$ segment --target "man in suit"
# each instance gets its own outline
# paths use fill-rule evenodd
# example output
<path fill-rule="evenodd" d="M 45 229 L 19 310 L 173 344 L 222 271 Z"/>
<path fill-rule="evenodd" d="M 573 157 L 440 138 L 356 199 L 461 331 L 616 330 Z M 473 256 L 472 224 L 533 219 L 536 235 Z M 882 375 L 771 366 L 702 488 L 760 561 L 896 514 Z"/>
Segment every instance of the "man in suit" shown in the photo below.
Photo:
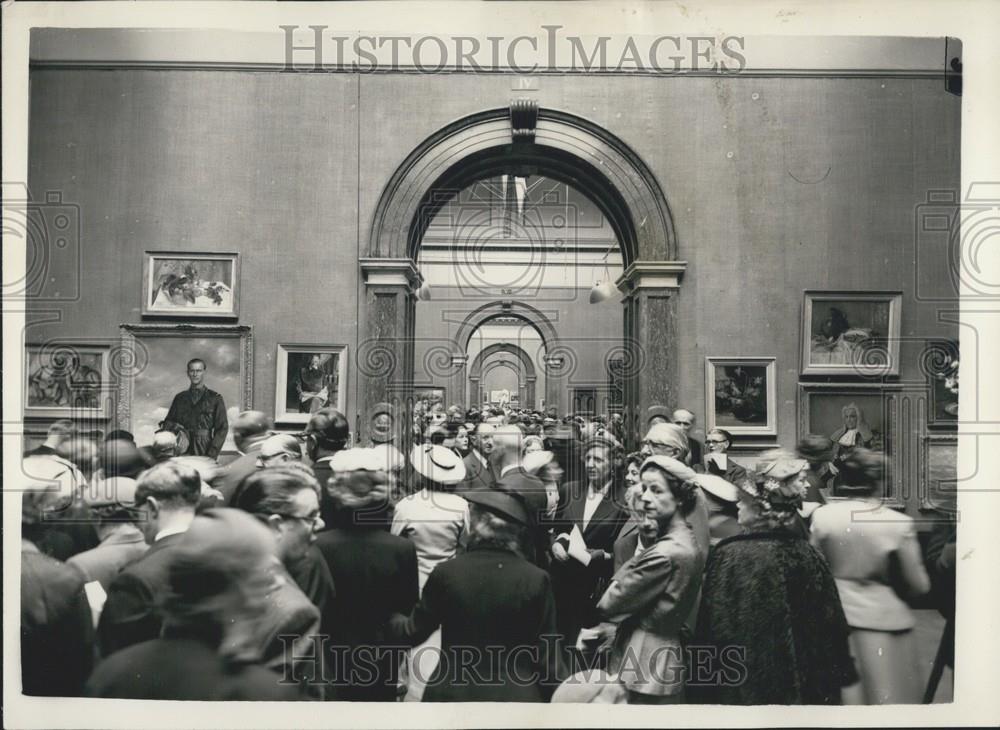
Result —
<path fill-rule="evenodd" d="M 91 549 L 74 555 L 67 561 L 82 573 L 88 582 L 99 581 L 104 591 L 108 590 L 122 568 L 142 556 L 148 549 L 144 534 L 137 524 L 134 506 L 137 483 L 135 478 L 141 470 L 113 469 L 111 464 L 106 464 L 104 478 L 96 481 L 88 505 L 97 522 L 96 529 L 101 544 Z M 128 459 L 128 453 L 138 454 L 136 447 L 126 442 L 109 442 L 105 449 L 106 454 L 113 451 L 117 459 Z"/>
<path fill-rule="evenodd" d="M 275 580 L 268 594 L 267 608 L 253 625 L 252 641 L 263 664 L 285 678 L 298 682 L 304 694 L 322 697 L 322 654 L 319 641 L 320 611 L 308 598 L 289 573 L 289 569 L 307 558 L 317 531 L 323 528 L 319 500 L 319 486 L 308 467 L 298 464 L 285 464 L 261 469 L 247 478 L 234 506 L 254 515 L 273 532 L 280 565 L 273 568 Z"/>
<path fill-rule="evenodd" d="M 256 463 L 261 444 L 267 439 L 274 427 L 273 422 L 269 416 L 261 411 L 250 410 L 241 412 L 232 423 L 232 430 L 235 444 L 241 455 L 228 464 L 220 473 L 213 486 L 221 492 L 227 504 L 231 504 L 233 495 L 242 481 L 256 470 Z"/>
<path fill-rule="evenodd" d="M 567 501 L 556 518 L 556 538 L 552 546 L 553 561 L 551 569 L 555 591 L 560 631 L 569 645 L 575 644 L 580 628 L 596 626 L 600 620 L 596 610 L 596 603 L 612 574 L 614 543 L 629 514 L 621 503 L 614 477 L 621 449 L 617 441 L 605 433 L 584 445 L 586 482 L 575 482 L 567 485 Z M 585 564 L 569 554 L 569 536 L 574 529 L 579 529 L 590 558 Z"/>
<path fill-rule="evenodd" d="M 87 681 L 86 695 L 92 697 L 165 700 L 228 700 L 281 701 L 302 699 L 299 689 L 257 663 L 253 653 L 253 642 L 247 642 L 248 631 L 270 604 L 275 543 L 272 533 L 242 510 L 222 508 L 208 510 L 194 519 L 172 550 L 165 580 L 171 588 L 163 607 L 164 620 L 163 633 L 121 650 L 101 662 Z"/>
<path fill-rule="evenodd" d="M 692 468 L 697 472 L 718 476 L 735 485 L 741 484 L 747 477 L 746 469 L 728 457 L 727 453 L 732 443 L 732 435 L 727 431 L 720 428 L 712 428 L 706 436 L 707 453 L 701 462 L 693 461 Z"/>
<path fill-rule="evenodd" d="M 467 491 L 472 489 L 491 488 L 496 481 L 497 476 L 491 463 L 491 457 L 494 447 L 494 436 L 496 428 L 493 424 L 480 423 L 469 437 L 470 448 L 468 453 L 463 459 L 466 471 L 466 478 L 460 487 L 458 491 Z"/>
<path fill-rule="evenodd" d="M 330 674 L 327 699 L 355 701 L 396 701 L 399 676 L 398 668 L 402 653 L 390 651 L 379 630 L 394 612 L 408 614 L 418 600 L 418 571 L 415 544 L 408 539 L 390 534 L 383 527 L 389 507 L 389 493 L 385 465 L 371 449 L 351 449 L 338 454 L 338 470 L 329 485 L 329 496 L 338 513 L 345 515 L 338 527 L 318 534 L 316 545 L 330 567 L 338 596 L 328 609 L 332 616 L 323 622 L 337 628 L 328 645 Z"/>
<path fill-rule="evenodd" d="M 93 666 L 93 627 L 91 611 L 84 590 L 84 578 L 78 571 L 41 552 L 35 543 L 44 533 L 44 519 L 65 500 L 43 484 L 22 493 L 21 594 L 21 678 L 24 695 L 79 696 L 85 680 Z"/>
<path fill-rule="evenodd" d="M 673 424 L 678 426 L 684 431 L 689 443 L 689 455 L 688 464 L 697 464 L 701 463 L 703 450 L 703 446 L 701 442 L 694 438 L 691 432 L 696 419 L 694 413 L 684 408 L 681 408 L 674 411 L 672 415 L 672 420 Z"/>
<path fill-rule="evenodd" d="M 106 656 L 131 645 L 156 638 L 160 633 L 162 618 L 156 607 L 168 591 L 168 567 L 174 550 L 194 519 L 201 492 L 201 480 L 198 472 L 188 465 L 168 461 L 156 465 L 141 475 L 136 488 L 135 505 L 140 511 L 140 524 L 149 548 L 142 557 L 125 567 L 110 585 L 98 628 L 98 638 L 101 655 Z"/>

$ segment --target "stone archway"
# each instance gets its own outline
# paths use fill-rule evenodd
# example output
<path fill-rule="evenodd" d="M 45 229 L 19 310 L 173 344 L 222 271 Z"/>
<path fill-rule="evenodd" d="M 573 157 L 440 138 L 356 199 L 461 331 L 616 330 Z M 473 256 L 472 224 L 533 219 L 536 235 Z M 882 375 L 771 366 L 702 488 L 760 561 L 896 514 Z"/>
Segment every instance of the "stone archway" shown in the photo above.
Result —
<path fill-rule="evenodd" d="M 676 376 L 676 294 L 686 263 L 677 259 L 677 244 L 669 207 L 658 181 L 638 155 L 613 133 L 581 117 L 516 99 L 508 108 L 491 109 L 456 121 L 427 138 L 400 165 L 389 180 L 378 202 L 360 267 L 364 284 L 357 359 L 361 403 L 366 412 L 385 399 L 405 404 L 411 398 L 413 377 L 415 294 L 421 283 L 415 260 L 425 230 L 445 201 L 471 182 L 491 175 L 526 170 L 569 184 L 593 200 L 607 218 L 620 244 L 625 269 L 617 284 L 623 293 L 625 414 L 629 441 L 633 444 L 644 421 L 640 416 L 650 404 L 674 404 Z M 464 364 L 461 338 L 455 338 L 452 359 L 460 369 Z"/>
<path fill-rule="evenodd" d="M 498 369 L 505 368 L 509 369 L 514 372 L 518 383 L 518 392 L 519 402 L 524 394 L 525 388 L 522 384 L 521 377 L 522 374 L 517 363 L 507 360 L 499 360 L 488 364 L 483 370 L 482 375 L 483 379 L 479 387 L 485 382 L 485 378 L 493 371 Z M 479 393 L 479 403 L 475 403 L 477 407 L 482 401 L 486 391 Z M 521 407 L 525 406 L 522 401 Z"/>
<path fill-rule="evenodd" d="M 469 369 L 468 380 L 468 404 L 477 406 L 483 401 L 485 379 L 488 369 L 495 367 L 496 363 L 489 363 L 484 370 L 484 364 L 492 357 L 498 354 L 507 354 L 512 355 L 519 361 L 520 365 L 518 371 L 519 387 L 524 390 L 519 399 L 521 407 L 536 408 L 535 393 L 537 378 L 534 362 L 524 349 L 511 343 L 502 342 L 490 345 L 483 349 L 476 357 Z"/>

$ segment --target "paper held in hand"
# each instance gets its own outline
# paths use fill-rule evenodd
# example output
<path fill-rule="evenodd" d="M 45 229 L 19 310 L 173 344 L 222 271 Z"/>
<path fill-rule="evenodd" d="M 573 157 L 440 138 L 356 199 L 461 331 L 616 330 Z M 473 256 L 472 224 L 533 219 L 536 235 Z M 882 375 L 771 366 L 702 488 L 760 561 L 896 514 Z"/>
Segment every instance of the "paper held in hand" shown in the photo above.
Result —
<path fill-rule="evenodd" d="M 574 525 L 573 529 L 569 534 L 569 544 L 567 550 L 568 554 L 585 566 L 589 565 L 591 558 L 590 554 L 581 532 L 578 526 Z"/>

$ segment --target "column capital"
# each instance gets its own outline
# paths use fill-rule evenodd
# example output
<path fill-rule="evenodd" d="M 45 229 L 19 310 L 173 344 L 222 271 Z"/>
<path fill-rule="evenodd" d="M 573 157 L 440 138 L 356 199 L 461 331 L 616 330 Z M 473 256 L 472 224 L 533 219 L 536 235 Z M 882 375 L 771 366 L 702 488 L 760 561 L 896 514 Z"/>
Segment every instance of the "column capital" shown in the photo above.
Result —
<path fill-rule="evenodd" d="M 408 258 L 361 258 L 359 262 L 365 282 L 369 285 L 398 286 L 407 288 L 410 292 L 414 292 L 423 284 L 423 278 L 412 259 Z"/>
<path fill-rule="evenodd" d="M 468 362 L 468 354 L 453 354 L 450 361 L 452 366 L 455 367 L 465 366 Z"/>
<path fill-rule="evenodd" d="M 628 266 L 616 282 L 616 286 L 624 293 L 628 294 L 636 290 L 649 288 L 660 289 L 679 289 L 681 279 L 687 267 L 687 261 L 636 261 Z"/>

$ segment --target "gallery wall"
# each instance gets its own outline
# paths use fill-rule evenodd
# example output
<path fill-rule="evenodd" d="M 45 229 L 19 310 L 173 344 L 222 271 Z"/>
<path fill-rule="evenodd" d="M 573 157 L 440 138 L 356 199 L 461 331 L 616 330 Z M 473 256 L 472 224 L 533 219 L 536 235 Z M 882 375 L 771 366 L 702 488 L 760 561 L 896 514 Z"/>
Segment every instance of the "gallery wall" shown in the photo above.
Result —
<path fill-rule="evenodd" d="M 28 318 L 44 319 L 46 309 L 58 309 L 59 321 L 29 326 L 27 340 L 74 336 L 115 339 L 120 322 L 139 322 L 142 258 L 146 250 L 236 251 L 242 259 L 242 296 L 238 323 L 254 327 L 253 397 L 256 408 L 273 409 L 277 343 L 357 344 L 359 281 L 357 262 L 385 184 L 410 151 L 435 130 L 465 115 L 507 105 L 513 96 L 529 94 L 545 106 L 581 116 L 616 134 L 652 169 L 670 206 L 680 259 L 688 263 L 677 298 L 677 390 L 699 415 L 703 412 L 706 356 L 774 356 L 777 363 L 777 442 L 790 446 L 797 437 L 802 290 L 902 290 L 901 382 L 924 382 L 918 355 L 926 338 L 958 335 L 956 326 L 939 320 L 940 302 L 919 300 L 922 291 L 950 292 L 947 266 L 918 269 L 914 220 L 929 191 L 959 188 L 960 98 L 947 93 L 940 80 L 897 77 L 682 77 L 543 75 L 535 92 L 513 92 L 508 74 L 286 74 L 245 71 L 50 69 L 31 73 L 30 187 L 36 199 L 53 190 L 80 209 L 80 259 L 52 257 L 46 292 L 79 290 L 68 306 L 38 304 Z M 589 304 L 566 305 L 566 338 L 589 337 L 598 331 Z M 356 367 L 348 369 L 348 413 L 356 415 Z M 620 309 L 606 318 L 621 332 Z"/>

